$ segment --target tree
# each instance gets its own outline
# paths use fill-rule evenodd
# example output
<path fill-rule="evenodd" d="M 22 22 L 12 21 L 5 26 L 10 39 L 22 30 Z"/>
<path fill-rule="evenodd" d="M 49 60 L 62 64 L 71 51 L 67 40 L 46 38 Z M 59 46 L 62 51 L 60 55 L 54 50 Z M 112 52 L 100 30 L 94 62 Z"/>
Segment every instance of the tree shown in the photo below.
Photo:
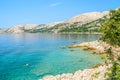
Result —
<path fill-rule="evenodd" d="M 114 46 L 120 46 L 120 8 L 119 8 L 115 10 L 110 10 L 109 17 L 109 18 L 104 24 L 103 23 L 101 27 L 102 35 L 101 37 L 103 38 L 101 39 L 108 43 Z M 110 47 L 107 52 L 108 54 L 109 52 L 109 57 L 111 61 L 113 66 L 111 68 L 112 73 L 111 74 L 107 80 L 120 80 L 120 60 L 119 62 L 120 58 L 119 56 L 118 59 L 119 60 L 115 60 L 111 51 L 111 47 Z"/>
<path fill-rule="evenodd" d="M 102 35 L 101 37 L 102 39 L 103 40 L 110 44 L 114 46 L 120 46 L 120 8 L 116 9 L 118 10 L 110 10 L 109 17 L 109 19 L 104 23 L 103 23 L 101 27 Z"/>

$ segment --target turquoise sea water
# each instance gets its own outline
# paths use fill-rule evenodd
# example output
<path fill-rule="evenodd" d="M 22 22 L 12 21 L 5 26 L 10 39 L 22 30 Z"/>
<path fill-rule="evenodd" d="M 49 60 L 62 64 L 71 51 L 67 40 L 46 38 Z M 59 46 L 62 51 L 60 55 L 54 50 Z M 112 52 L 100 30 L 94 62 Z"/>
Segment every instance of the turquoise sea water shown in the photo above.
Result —
<path fill-rule="evenodd" d="M 104 61 L 100 59 L 98 55 L 95 55 L 91 54 L 87 51 L 83 51 L 83 50 L 78 48 L 72 49 L 67 48 L 63 49 L 60 47 L 65 46 L 66 46 L 71 44 L 84 42 L 97 40 L 99 37 L 99 35 L 94 35 L 68 34 L 26 34 L 0 34 L 0 80 L 37 80 L 42 77 L 48 75 L 55 75 L 65 73 L 73 73 L 78 70 L 81 69 L 90 68 L 96 64 L 103 62 Z"/>

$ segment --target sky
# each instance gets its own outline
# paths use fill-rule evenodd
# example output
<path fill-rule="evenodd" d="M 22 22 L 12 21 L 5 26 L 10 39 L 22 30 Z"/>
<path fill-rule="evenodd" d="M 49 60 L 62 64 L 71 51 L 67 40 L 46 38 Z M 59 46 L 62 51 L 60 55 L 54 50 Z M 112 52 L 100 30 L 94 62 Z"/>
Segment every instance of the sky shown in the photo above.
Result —
<path fill-rule="evenodd" d="M 15 25 L 24 24 L 46 24 L 54 22 L 59 22 L 67 20 L 76 15 L 83 13 L 89 12 L 93 12 L 97 11 L 99 12 L 103 11 L 107 11 L 111 9 L 115 9 L 119 7 L 120 7 L 120 0 L 0 0 L 0 28 L 5 28 L 10 27 Z"/>

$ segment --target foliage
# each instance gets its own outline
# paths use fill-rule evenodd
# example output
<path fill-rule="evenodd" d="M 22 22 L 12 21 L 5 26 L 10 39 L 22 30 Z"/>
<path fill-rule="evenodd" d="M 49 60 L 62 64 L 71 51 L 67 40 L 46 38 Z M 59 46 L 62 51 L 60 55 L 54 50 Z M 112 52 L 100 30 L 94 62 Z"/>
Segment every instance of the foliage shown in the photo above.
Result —
<path fill-rule="evenodd" d="M 120 64 L 116 61 L 112 62 L 113 66 L 111 68 L 111 72 L 113 73 L 110 74 L 108 79 L 106 80 L 120 80 Z"/>
<path fill-rule="evenodd" d="M 109 78 L 106 80 L 120 80 L 120 65 L 119 56 L 117 60 L 115 60 L 113 56 L 114 56 L 112 52 L 110 51 L 113 49 L 109 48 L 107 52 L 108 54 L 108 56 L 112 63 L 111 72 L 111 74 L 109 74 Z"/>
<path fill-rule="evenodd" d="M 92 75 L 92 77 L 97 78 L 99 77 L 100 72 L 96 72 L 96 73 Z"/>
<path fill-rule="evenodd" d="M 102 33 L 103 33 L 101 38 L 103 38 L 101 39 L 112 45 L 116 46 L 120 46 L 120 8 L 116 10 L 111 10 L 109 14 L 110 18 L 103 24 L 102 23 L 101 29 Z"/>

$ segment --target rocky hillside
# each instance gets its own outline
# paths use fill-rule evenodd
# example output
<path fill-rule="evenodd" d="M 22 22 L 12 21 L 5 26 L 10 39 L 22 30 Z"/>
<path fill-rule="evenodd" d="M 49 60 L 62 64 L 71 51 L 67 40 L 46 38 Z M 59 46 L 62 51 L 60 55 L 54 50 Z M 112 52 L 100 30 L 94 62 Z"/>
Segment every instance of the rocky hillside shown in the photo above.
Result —
<path fill-rule="evenodd" d="M 38 29 L 40 29 L 44 27 L 44 28 L 47 27 L 47 26 L 43 24 L 39 25 L 35 24 L 23 24 L 25 25 L 20 25 L 9 27 L 11 28 L 4 29 L 0 29 L 0 33 L 24 33 L 29 30 Z"/>
<path fill-rule="evenodd" d="M 109 12 L 107 11 L 103 12 L 93 12 L 81 14 L 74 17 L 66 21 L 66 22 L 70 23 L 74 22 L 72 23 L 76 22 L 79 22 L 83 24 L 88 23 L 95 20 L 99 19 L 109 14 Z"/>
<path fill-rule="evenodd" d="M 45 33 L 43 32 L 50 33 L 54 33 L 69 32 L 97 32 L 99 31 L 99 27 L 102 23 L 106 21 L 107 17 L 107 15 L 110 13 L 106 11 L 107 12 L 93 12 L 81 14 L 74 17 L 68 20 L 63 22 L 59 22 L 50 24 L 39 24 L 41 25 L 33 24 L 29 24 L 21 25 L 13 26 L 10 28 L 4 29 L 0 29 L 0 33 L 39 33 L 37 32 L 41 33 Z"/>

